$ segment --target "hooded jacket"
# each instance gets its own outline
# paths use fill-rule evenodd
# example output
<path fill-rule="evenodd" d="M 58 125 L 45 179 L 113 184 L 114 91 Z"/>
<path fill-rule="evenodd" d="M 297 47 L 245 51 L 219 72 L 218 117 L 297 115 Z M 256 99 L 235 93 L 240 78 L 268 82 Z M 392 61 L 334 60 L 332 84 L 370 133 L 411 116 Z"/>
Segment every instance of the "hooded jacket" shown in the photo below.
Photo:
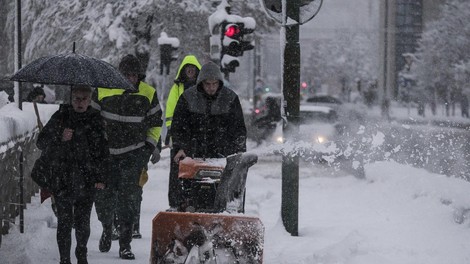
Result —
<path fill-rule="evenodd" d="M 202 67 L 197 80 L 197 84 L 184 92 L 181 96 L 175 108 L 172 130 L 173 144 L 176 150 L 183 149 L 188 156 L 207 158 L 216 158 L 246 151 L 246 129 L 242 110 L 238 96 L 234 92 L 223 85 L 223 79 L 220 71 L 218 65 L 209 62 Z M 219 88 L 215 94 L 211 96 L 204 91 L 202 82 L 208 79 L 219 80 Z"/>
<path fill-rule="evenodd" d="M 165 142 L 166 146 L 169 144 L 170 130 L 174 114 L 174 111 L 179 98 L 183 92 L 192 86 L 192 84 L 187 83 L 183 75 L 183 68 L 188 65 L 194 65 L 200 72 L 201 66 L 197 59 L 194 55 L 187 55 L 183 60 L 180 65 L 175 78 L 173 86 L 171 88 L 167 99 L 165 113 L 165 119 L 167 130 L 167 136 Z"/>

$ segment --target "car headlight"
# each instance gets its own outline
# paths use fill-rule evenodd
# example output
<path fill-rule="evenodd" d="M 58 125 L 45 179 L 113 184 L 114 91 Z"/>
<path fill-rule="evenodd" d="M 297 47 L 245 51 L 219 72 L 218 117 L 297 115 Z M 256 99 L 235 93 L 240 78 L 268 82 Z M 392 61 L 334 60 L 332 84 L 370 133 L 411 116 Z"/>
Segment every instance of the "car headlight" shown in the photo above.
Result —
<path fill-rule="evenodd" d="M 315 138 L 318 143 L 323 143 L 327 142 L 327 138 L 323 136 L 319 135 L 317 136 L 315 137 L 317 138 Z"/>
<path fill-rule="evenodd" d="M 276 136 L 276 142 L 279 143 L 284 143 L 284 138 L 282 136 L 278 136 L 277 138 Z"/>

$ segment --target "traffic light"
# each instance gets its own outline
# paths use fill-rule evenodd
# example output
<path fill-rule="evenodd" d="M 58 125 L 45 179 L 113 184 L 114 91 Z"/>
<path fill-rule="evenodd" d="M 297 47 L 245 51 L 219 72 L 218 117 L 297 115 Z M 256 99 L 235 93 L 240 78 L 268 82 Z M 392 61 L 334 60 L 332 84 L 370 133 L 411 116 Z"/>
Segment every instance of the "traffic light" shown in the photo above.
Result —
<path fill-rule="evenodd" d="M 177 50 L 179 46 L 179 40 L 176 38 L 168 37 L 166 33 L 165 32 L 161 32 L 159 39 L 158 37 L 158 42 L 160 49 L 160 74 L 163 75 L 164 69 L 165 67 L 166 69 L 166 75 L 169 75 L 169 73 L 171 62 L 177 60 L 178 58 L 177 54 L 174 54 Z"/>
<path fill-rule="evenodd" d="M 269 10 L 276 13 L 282 13 L 282 0 L 263 0 L 264 6 Z M 301 0 L 299 4 L 299 7 L 308 6 L 310 3 L 315 2 L 320 2 L 317 0 Z"/>
<path fill-rule="evenodd" d="M 221 70 L 224 72 L 235 72 L 235 68 L 239 66 L 239 61 L 237 57 L 242 56 L 244 51 L 253 49 L 254 47 L 251 40 L 248 39 L 249 36 L 247 34 L 253 33 L 254 28 L 246 27 L 245 23 L 241 22 L 235 23 L 230 23 L 226 21 L 221 23 L 221 54 Z M 250 18 L 244 18 L 247 19 L 252 19 Z"/>
<path fill-rule="evenodd" d="M 177 60 L 177 56 L 176 56 L 172 53 L 174 52 L 179 48 L 175 47 L 174 47 L 170 44 L 163 44 L 158 46 L 160 46 L 160 57 L 161 55 L 160 62 L 161 63 L 160 72 L 161 76 L 163 73 L 163 66 L 166 67 L 166 75 L 170 74 L 169 73 L 170 66 L 171 62 Z"/>
<path fill-rule="evenodd" d="M 235 72 L 235 68 L 239 66 L 239 61 L 237 57 L 240 55 L 240 42 L 241 32 L 239 27 L 237 24 L 229 23 L 222 23 L 221 28 L 222 29 L 221 36 L 221 43 L 222 45 L 220 62 L 222 71 L 225 72 Z"/>
<path fill-rule="evenodd" d="M 322 6 L 323 0 L 301 0 L 295 1 L 273 0 L 260 0 L 262 7 L 267 15 L 273 19 L 277 22 L 281 24 L 285 23 L 291 19 L 288 14 L 288 10 L 291 8 L 298 9 L 299 15 L 299 19 L 297 22 L 301 25 L 306 23 L 316 16 Z M 287 8 L 286 12 L 282 12 L 284 8 Z"/>

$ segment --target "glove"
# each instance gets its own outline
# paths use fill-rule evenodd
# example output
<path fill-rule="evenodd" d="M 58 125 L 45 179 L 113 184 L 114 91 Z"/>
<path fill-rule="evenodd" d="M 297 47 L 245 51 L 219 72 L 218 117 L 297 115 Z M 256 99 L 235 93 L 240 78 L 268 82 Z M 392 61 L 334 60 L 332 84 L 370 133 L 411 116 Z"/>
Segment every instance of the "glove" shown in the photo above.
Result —
<path fill-rule="evenodd" d="M 145 167 L 142 171 L 141 176 L 140 174 L 139 185 L 141 187 L 143 187 L 148 180 L 148 175 L 147 170 Z"/>
<path fill-rule="evenodd" d="M 150 160 L 153 164 L 157 163 L 160 159 L 161 158 L 160 154 L 160 150 L 157 148 L 156 147 L 152 153 Z"/>

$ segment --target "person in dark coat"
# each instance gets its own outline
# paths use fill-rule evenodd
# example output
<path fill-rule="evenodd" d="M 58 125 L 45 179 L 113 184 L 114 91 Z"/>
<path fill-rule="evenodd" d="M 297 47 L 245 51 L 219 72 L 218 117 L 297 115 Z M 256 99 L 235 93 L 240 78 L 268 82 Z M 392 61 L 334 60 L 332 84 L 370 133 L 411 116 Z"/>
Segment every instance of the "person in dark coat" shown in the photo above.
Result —
<path fill-rule="evenodd" d="M 246 129 L 242 109 L 238 95 L 223 84 L 223 79 L 218 65 L 210 61 L 202 67 L 197 79 L 197 84 L 183 93 L 180 97 L 176 106 L 171 127 L 173 143 L 176 153 L 173 161 L 177 163 L 186 156 L 202 158 L 219 158 L 246 151 Z"/>
<path fill-rule="evenodd" d="M 462 117 L 470 118 L 469 117 L 469 101 L 466 95 L 464 94 L 462 94 L 461 97 L 461 102 L 460 100 L 461 108 L 461 113 Z"/>
<path fill-rule="evenodd" d="M 171 145 L 171 127 L 174 111 L 179 98 L 183 92 L 196 84 L 197 79 L 201 66 L 195 55 L 187 55 L 182 61 L 178 69 L 174 83 L 171 88 L 167 99 L 165 113 L 165 121 L 167 130 L 165 142 L 164 141 L 165 147 L 171 147 L 170 160 L 169 187 L 168 188 L 168 199 L 170 208 L 166 211 L 176 211 L 178 204 L 178 198 L 176 194 L 179 187 L 178 174 L 178 164 L 172 161 L 176 153 L 175 149 Z"/>
<path fill-rule="evenodd" d="M 89 107 L 91 99 L 91 87 L 80 85 L 72 88 L 71 105 L 61 105 L 59 110 L 55 112 L 38 136 L 37 147 L 43 151 L 41 158 L 47 162 L 52 173 L 52 178 L 47 185 L 48 189 L 52 192 L 56 202 L 58 223 L 57 230 L 57 240 L 60 256 L 60 264 L 66 264 L 71 263 L 70 258 L 72 227 L 75 227 L 76 244 L 75 255 L 79 264 L 87 264 L 87 244 L 90 234 L 90 217 L 96 189 L 101 189 L 105 188 L 109 154 L 109 150 L 105 133 L 103 120 L 99 112 Z"/>
<path fill-rule="evenodd" d="M 92 95 L 92 107 L 100 111 L 106 123 L 106 129 L 109 143 L 110 159 L 112 166 L 107 188 L 98 192 L 95 206 L 98 218 L 102 224 L 103 230 L 99 244 L 99 251 L 108 253 L 112 245 L 112 228 L 115 214 L 116 212 L 119 228 L 119 256 L 123 259 L 136 259 L 131 249 L 134 226 L 139 216 L 143 190 L 139 183 L 143 170 L 150 160 L 154 164 L 160 160 L 160 146 L 159 142 L 162 124 L 162 113 L 157 94 L 156 89 L 143 81 L 145 77 L 145 71 L 140 61 L 136 56 L 130 54 L 123 57 L 119 64 L 119 70 L 134 85 L 132 89 L 110 88 L 97 88 Z"/>

